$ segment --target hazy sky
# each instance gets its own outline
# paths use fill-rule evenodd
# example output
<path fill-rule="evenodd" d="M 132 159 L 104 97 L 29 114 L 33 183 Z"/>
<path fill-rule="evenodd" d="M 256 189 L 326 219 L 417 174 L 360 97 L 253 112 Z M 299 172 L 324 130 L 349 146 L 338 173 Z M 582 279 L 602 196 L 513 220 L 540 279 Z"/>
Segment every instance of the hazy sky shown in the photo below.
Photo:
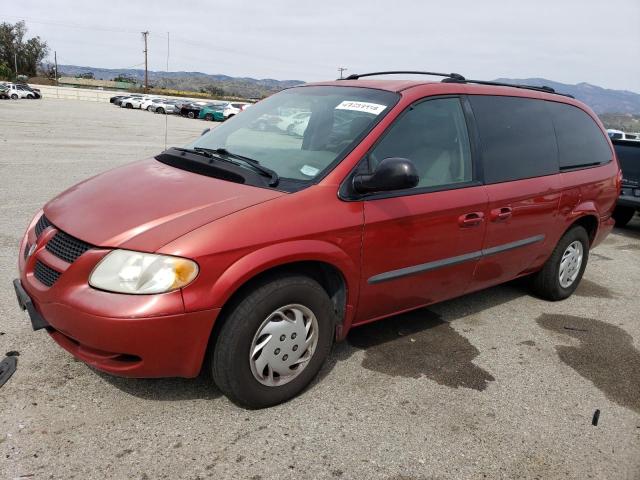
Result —
<path fill-rule="evenodd" d="M 141 31 L 149 30 L 149 67 L 154 70 L 165 70 L 167 61 L 167 31 L 171 34 L 169 69 L 264 78 L 318 80 L 337 78 L 339 65 L 348 67 L 347 73 L 395 69 L 410 69 L 455 72 L 477 79 L 541 77 L 568 83 L 587 82 L 608 88 L 625 89 L 640 92 L 640 0 L 541 0 L 535 1 L 459 0 L 417 1 L 340 0 L 308 1 L 300 0 L 224 1 L 182 0 L 111 0 L 104 2 L 57 0 L 4 1 L 0 7 L 0 21 L 26 20 L 30 35 L 41 35 L 58 54 L 59 63 L 111 68 L 140 67 L 143 61 Z"/>

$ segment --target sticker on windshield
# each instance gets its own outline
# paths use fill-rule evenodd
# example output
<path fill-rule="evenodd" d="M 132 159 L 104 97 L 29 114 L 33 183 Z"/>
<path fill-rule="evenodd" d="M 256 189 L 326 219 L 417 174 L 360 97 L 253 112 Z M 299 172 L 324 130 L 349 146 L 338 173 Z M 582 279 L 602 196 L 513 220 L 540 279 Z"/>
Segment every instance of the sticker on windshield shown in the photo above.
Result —
<path fill-rule="evenodd" d="M 358 111 L 362 112 L 369 113 L 376 115 L 380 114 L 387 106 L 379 104 L 365 102 L 351 101 L 344 101 L 335 107 L 335 109 L 347 110 Z"/>
<path fill-rule="evenodd" d="M 307 176 L 312 177 L 316 176 L 320 170 L 316 168 L 308 165 L 304 165 L 300 170 L 301 173 Z"/>

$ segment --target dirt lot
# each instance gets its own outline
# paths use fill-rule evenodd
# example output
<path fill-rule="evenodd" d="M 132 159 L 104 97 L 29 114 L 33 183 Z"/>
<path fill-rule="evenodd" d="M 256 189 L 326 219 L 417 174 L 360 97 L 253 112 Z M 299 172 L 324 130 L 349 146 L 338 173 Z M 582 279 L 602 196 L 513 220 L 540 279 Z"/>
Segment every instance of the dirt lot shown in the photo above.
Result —
<path fill-rule="evenodd" d="M 617 230 L 593 254 L 577 295 L 559 304 L 533 298 L 519 281 L 352 331 L 347 343 L 338 344 L 320 378 L 300 397 L 284 405 L 261 411 L 245 411 L 228 402 L 205 378 L 149 380 L 121 379 L 98 373 L 64 352 L 42 331 L 33 333 L 23 312 L 18 309 L 11 283 L 16 274 L 18 243 L 30 218 L 44 202 L 70 185 L 114 166 L 151 155 L 163 149 L 165 117 L 138 111 L 126 111 L 107 104 L 46 99 L 42 101 L 0 101 L 0 355 L 13 350 L 20 352 L 17 372 L 0 390 L 0 478 L 85 478 L 151 479 L 160 478 L 307 479 L 564 478 L 639 479 L 640 471 L 640 218 L 625 230 Z M 210 125 L 200 121 L 169 117 L 169 144 L 182 144 Z M 598 426 L 591 425 L 595 409 L 601 410 Z"/>

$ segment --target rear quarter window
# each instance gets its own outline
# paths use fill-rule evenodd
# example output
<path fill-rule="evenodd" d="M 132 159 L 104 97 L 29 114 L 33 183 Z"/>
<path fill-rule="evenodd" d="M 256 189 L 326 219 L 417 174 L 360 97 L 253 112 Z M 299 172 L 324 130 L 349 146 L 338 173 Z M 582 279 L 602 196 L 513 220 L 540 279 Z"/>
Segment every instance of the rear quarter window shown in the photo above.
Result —
<path fill-rule="evenodd" d="M 559 165 L 561 170 L 566 170 L 597 165 L 609 162 L 612 158 L 612 153 L 605 136 L 596 123 L 587 113 L 575 106 L 556 102 L 545 102 L 551 114 L 557 138 L 559 155 Z"/>
<path fill-rule="evenodd" d="M 518 97 L 471 95 L 469 97 L 476 121 L 481 144 L 485 183 L 490 184 L 548 175 L 558 173 L 558 153 L 554 127 L 544 101 Z"/>

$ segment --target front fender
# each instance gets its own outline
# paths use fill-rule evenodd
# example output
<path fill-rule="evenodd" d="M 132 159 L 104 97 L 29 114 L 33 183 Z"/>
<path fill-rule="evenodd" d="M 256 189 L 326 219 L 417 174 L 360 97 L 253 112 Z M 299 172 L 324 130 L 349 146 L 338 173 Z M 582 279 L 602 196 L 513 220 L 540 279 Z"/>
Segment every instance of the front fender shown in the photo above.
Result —
<path fill-rule="evenodd" d="M 295 240 L 267 246 L 254 251 L 242 257 L 228 267 L 218 278 L 210 289 L 210 298 L 213 303 L 211 308 L 222 308 L 232 295 L 244 284 L 261 273 L 273 268 L 301 261 L 316 261 L 326 263 L 334 267 L 341 272 L 345 280 L 347 289 L 347 312 L 352 312 L 358 295 L 359 283 L 359 275 L 356 262 L 344 251 L 334 244 L 320 240 Z"/>

